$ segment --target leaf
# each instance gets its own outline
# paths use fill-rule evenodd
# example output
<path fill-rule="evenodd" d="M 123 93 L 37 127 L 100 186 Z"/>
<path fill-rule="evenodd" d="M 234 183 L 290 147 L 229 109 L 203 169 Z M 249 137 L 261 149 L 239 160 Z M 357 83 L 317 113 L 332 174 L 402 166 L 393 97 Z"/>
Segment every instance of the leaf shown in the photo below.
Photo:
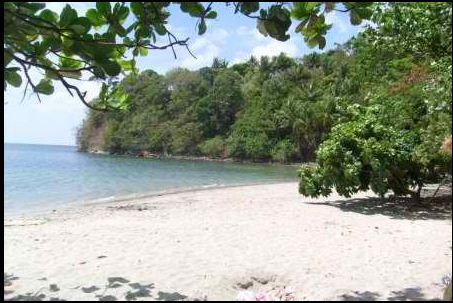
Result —
<path fill-rule="evenodd" d="M 127 31 L 126 30 L 122 25 L 117 22 L 116 22 L 112 24 L 112 26 L 117 34 L 121 37 L 125 37 L 127 35 Z"/>
<path fill-rule="evenodd" d="M 248 15 L 255 12 L 259 10 L 259 6 L 260 6 L 259 2 L 242 2 L 240 6 L 240 11 L 244 14 Z"/>
<path fill-rule="evenodd" d="M 101 26 L 105 24 L 106 22 L 105 18 L 95 9 L 91 9 L 87 10 L 86 14 L 85 14 L 93 26 Z"/>
<path fill-rule="evenodd" d="M 350 15 L 350 21 L 352 25 L 359 25 L 362 21 L 361 17 L 359 16 L 355 10 L 351 10 Z"/>
<path fill-rule="evenodd" d="M 299 33 L 300 32 L 301 32 L 309 20 L 310 19 L 305 19 L 305 20 L 300 22 L 297 26 L 295 30 L 295 32 Z"/>
<path fill-rule="evenodd" d="M 96 2 L 96 7 L 99 13 L 105 17 L 109 17 L 111 14 L 111 6 L 110 2 Z"/>
<path fill-rule="evenodd" d="M 110 77 L 117 76 L 121 71 L 121 67 L 119 63 L 118 62 L 109 60 L 109 61 L 100 62 L 100 64 L 107 75 L 112 76 Z"/>
<path fill-rule="evenodd" d="M 139 54 L 142 56 L 147 56 L 148 54 L 148 49 L 144 47 L 138 47 L 139 51 Z"/>
<path fill-rule="evenodd" d="M 55 80 L 59 79 L 58 75 L 59 75 L 58 73 L 52 70 L 46 70 L 45 74 L 47 78 L 54 80 Z"/>
<path fill-rule="evenodd" d="M 40 18 L 49 22 L 55 23 L 58 19 L 59 15 L 54 12 L 48 9 L 46 9 L 42 11 L 39 16 Z"/>
<path fill-rule="evenodd" d="M 74 40 L 69 38 L 64 38 L 62 41 L 62 45 L 65 50 L 70 49 L 74 44 Z"/>
<path fill-rule="evenodd" d="M 92 26 L 90 20 L 88 18 L 84 17 L 80 17 L 75 21 L 75 25 L 76 24 L 80 25 L 84 27 L 84 31 L 83 34 L 85 34 L 89 32 Z"/>
<path fill-rule="evenodd" d="M 129 45 L 128 46 L 133 44 L 133 42 L 131 38 L 127 37 L 123 38 L 123 44 Z"/>
<path fill-rule="evenodd" d="M 134 71 L 135 69 L 135 65 L 136 63 L 134 59 L 130 60 L 121 60 L 120 63 L 121 66 L 124 71 Z"/>
<path fill-rule="evenodd" d="M 168 32 L 167 31 L 164 25 L 160 24 L 155 24 L 154 27 L 156 31 L 159 35 L 164 35 Z"/>
<path fill-rule="evenodd" d="M 360 18 L 369 20 L 373 14 L 373 10 L 369 8 L 365 8 L 359 7 L 355 9 L 355 11 L 360 17 Z"/>
<path fill-rule="evenodd" d="M 181 6 L 181 10 L 190 14 L 190 16 L 195 17 L 199 17 L 203 14 L 204 10 L 204 8 L 202 4 L 198 2 L 182 2 L 180 8 Z"/>
<path fill-rule="evenodd" d="M 134 30 L 134 29 L 137 25 L 139 23 L 135 22 L 131 24 L 126 30 L 128 34 Z"/>
<path fill-rule="evenodd" d="M 325 45 L 326 45 L 326 41 L 325 37 L 321 36 L 318 39 L 318 44 L 320 49 L 324 49 Z"/>
<path fill-rule="evenodd" d="M 59 61 L 61 70 L 62 69 L 77 69 L 82 67 L 82 62 L 75 60 L 69 57 L 60 57 Z"/>
<path fill-rule="evenodd" d="M 38 11 L 46 7 L 44 3 L 32 3 L 28 2 L 26 3 L 21 3 L 21 8 L 24 8 L 28 10 L 32 14 L 33 14 Z"/>
<path fill-rule="evenodd" d="M 129 14 L 129 8 L 127 7 L 121 7 L 118 13 L 117 17 L 120 23 L 121 23 L 125 20 L 126 20 Z"/>
<path fill-rule="evenodd" d="M 137 17 L 141 17 L 144 13 L 144 9 L 143 4 L 142 4 L 138 2 L 131 2 L 130 7 L 132 11 Z"/>
<path fill-rule="evenodd" d="M 320 2 L 307 2 L 306 6 L 306 10 L 309 12 L 311 12 L 315 11 L 315 10 L 320 4 Z"/>
<path fill-rule="evenodd" d="M 15 71 L 7 69 L 5 72 L 5 80 L 11 85 L 15 87 L 19 87 L 21 84 L 22 83 L 22 79 L 20 75 Z"/>
<path fill-rule="evenodd" d="M 266 26 L 265 28 L 264 21 L 262 20 L 258 20 L 257 23 L 257 28 L 259 32 L 263 35 L 267 37 L 268 35 L 267 31 L 266 30 Z"/>
<path fill-rule="evenodd" d="M 335 8 L 336 3 L 334 2 L 325 2 L 325 12 L 328 13 L 334 10 Z"/>
<path fill-rule="evenodd" d="M 206 24 L 204 20 L 202 20 L 199 25 L 198 28 L 198 33 L 199 35 L 203 35 L 206 31 L 207 29 Z"/>
<path fill-rule="evenodd" d="M 12 61 L 12 57 L 10 53 L 4 50 L 4 67 L 5 67 Z"/>
<path fill-rule="evenodd" d="M 77 24 L 73 24 L 75 25 L 71 25 L 69 28 L 73 30 L 76 34 L 81 35 L 85 33 L 86 33 L 86 29 L 83 25 Z"/>
<path fill-rule="evenodd" d="M 307 9 L 307 3 L 305 2 L 295 2 L 291 10 L 291 16 L 296 19 L 299 20 L 303 20 L 309 17 L 310 15 L 309 11 Z"/>
<path fill-rule="evenodd" d="M 47 95 L 51 95 L 54 91 L 54 88 L 52 84 L 50 79 L 43 79 L 38 83 L 40 84 L 36 85 L 35 92 Z"/>
<path fill-rule="evenodd" d="M 205 18 L 210 19 L 215 19 L 217 16 L 217 12 L 213 11 L 211 11 L 205 15 Z"/>
<path fill-rule="evenodd" d="M 63 9 L 60 15 L 60 19 L 59 24 L 61 27 L 65 27 L 73 23 L 77 18 L 77 11 L 73 9 L 70 5 L 67 4 Z"/>

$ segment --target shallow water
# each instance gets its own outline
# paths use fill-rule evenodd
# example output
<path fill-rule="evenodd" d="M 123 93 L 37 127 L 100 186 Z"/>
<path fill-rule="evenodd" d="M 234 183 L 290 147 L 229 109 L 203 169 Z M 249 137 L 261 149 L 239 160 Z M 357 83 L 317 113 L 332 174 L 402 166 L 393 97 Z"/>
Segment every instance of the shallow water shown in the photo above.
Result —
<path fill-rule="evenodd" d="M 77 152 L 75 147 L 42 145 L 10 144 L 4 143 L 4 213 L 18 213 L 62 207 L 77 203 L 118 200 L 133 195 L 140 196 L 144 194 L 179 189 L 194 188 L 210 186 L 219 186 L 292 181 L 296 180 L 296 167 L 275 165 L 230 163 L 186 160 L 150 159 L 81 153 Z"/>

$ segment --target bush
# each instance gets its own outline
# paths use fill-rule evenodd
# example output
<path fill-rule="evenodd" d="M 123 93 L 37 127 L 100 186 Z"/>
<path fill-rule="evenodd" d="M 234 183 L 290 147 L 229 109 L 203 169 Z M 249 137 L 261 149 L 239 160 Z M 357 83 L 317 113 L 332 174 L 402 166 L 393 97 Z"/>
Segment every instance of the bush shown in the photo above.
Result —
<path fill-rule="evenodd" d="M 188 123 L 179 127 L 175 127 L 172 129 L 171 136 L 170 149 L 172 154 L 180 155 L 189 154 L 195 154 L 196 152 L 198 143 L 201 141 L 202 135 L 199 125 L 196 123 Z"/>
<path fill-rule="evenodd" d="M 233 132 L 227 140 L 227 144 L 228 156 L 235 158 L 245 158 L 250 159 L 255 161 L 268 159 L 270 156 L 270 148 L 269 139 L 266 134 L 261 132 L 257 133 L 248 133 L 245 135 L 238 131 Z"/>
<path fill-rule="evenodd" d="M 307 167 L 302 168 L 300 172 L 300 184 L 299 191 L 304 195 L 315 197 L 321 195 L 327 196 L 334 187 L 340 195 L 348 197 L 361 190 L 369 189 L 382 196 L 390 190 L 396 195 L 404 195 L 411 194 L 414 198 L 419 199 L 420 190 L 425 183 L 439 181 L 440 173 L 432 174 L 434 168 L 423 162 L 416 155 L 417 148 L 421 143 L 419 131 L 399 129 L 385 124 L 385 106 L 376 105 L 365 109 L 355 120 L 340 124 L 333 128 L 329 138 L 321 144 L 317 152 L 317 167 L 313 168 Z M 414 187 L 417 191 L 411 191 Z"/>
<path fill-rule="evenodd" d="M 220 136 L 218 136 L 211 139 L 209 139 L 205 141 L 198 145 L 198 148 L 202 155 L 210 157 L 224 157 L 225 153 L 226 145 L 224 139 Z"/>
<path fill-rule="evenodd" d="M 284 140 L 280 141 L 272 148 L 271 153 L 272 160 L 282 163 L 287 163 L 294 159 L 297 153 L 297 150 L 295 144 L 290 140 Z"/>

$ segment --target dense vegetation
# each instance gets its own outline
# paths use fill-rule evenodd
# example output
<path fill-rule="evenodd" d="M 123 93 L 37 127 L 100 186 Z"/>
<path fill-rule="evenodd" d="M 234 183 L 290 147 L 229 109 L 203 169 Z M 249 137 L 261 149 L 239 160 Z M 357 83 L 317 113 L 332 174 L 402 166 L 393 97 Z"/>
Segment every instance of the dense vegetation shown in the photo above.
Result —
<path fill-rule="evenodd" d="M 324 53 L 315 53 L 296 59 L 285 56 L 253 58 L 244 63 L 232 65 L 216 58 L 211 66 L 195 71 L 176 69 L 162 76 L 150 70 L 126 77 L 119 86 L 131 95 L 130 105 L 125 111 L 108 113 L 90 112 L 78 134 L 80 150 L 96 148 L 113 153 L 140 153 L 144 151 L 167 155 L 199 155 L 213 157 L 228 157 L 258 161 L 305 162 L 316 160 L 317 165 L 303 168 L 301 172 L 300 193 L 311 196 L 326 195 L 335 187 L 340 194 L 347 196 L 357 191 L 370 188 L 377 193 L 383 194 L 390 190 L 397 194 L 413 194 L 416 198 L 424 183 L 437 180 L 451 172 L 451 157 L 441 152 L 443 139 L 451 134 L 451 3 L 397 3 L 377 10 L 372 17 L 378 28 L 369 28 L 346 44 Z"/>
<path fill-rule="evenodd" d="M 447 174 L 451 174 L 451 156 L 441 150 L 443 140 L 451 135 L 452 119 L 452 35 L 451 28 L 452 8 L 451 3 L 398 3 L 378 12 L 372 17 L 379 27 L 375 30 L 367 30 L 355 40 L 356 50 L 357 74 L 360 78 L 359 88 L 362 92 L 360 101 L 350 106 L 341 117 L 346 120 L 333 127 L 327 138 L 317 149 L 317 168 L 308 167 L 301 170 L 300 192 L 305 195 L 316 196 L 329 194 L 334 187 L 341 195 L 348 196 L 358 191 L 370 188 L 382 196 L 390 190 L 397 195 L 411 194 L 418 201 L 423 185 L 428 182 L 438 182 Z"/>
<path fill-rule="evenodd" d="M 202 155 L 212 157 L 229 157 L 259 161 L 272 160 L 283 162 L 300 160 L 305 161 L 313 159 L 314 151 L 333 122 L 337 108 L 333 97 L 347 93 L 341 82 L 341 70 L 346 68 L 349 57 L 344 50 L 340 49 L 321 55 L 313 54 L 299 60 L 291 59 L 283 54 L 273 58 L 263 57 L 259 59 L 252 58 L 245 63 L 228 66 L 227 62 L 216 59 L 211 66 L 195 71 L 175 69 L 163 76 L 151 71 L 146 71 L 136 76 L 131 75 L 123 80 L 121 85 L 131 96 L 130 105 L 126 111 L 105 113 L 91 112 L 79 134 L 79 143 L 82 150 L 90 149 L 90 138 L 102 131 L 102 142 L 95 142 L 98 148 L 114 153 L 138 153 L 145 151 L 170 155 Z M 329 91 L 323 90 L 327 86 L 331 86 Z"/>

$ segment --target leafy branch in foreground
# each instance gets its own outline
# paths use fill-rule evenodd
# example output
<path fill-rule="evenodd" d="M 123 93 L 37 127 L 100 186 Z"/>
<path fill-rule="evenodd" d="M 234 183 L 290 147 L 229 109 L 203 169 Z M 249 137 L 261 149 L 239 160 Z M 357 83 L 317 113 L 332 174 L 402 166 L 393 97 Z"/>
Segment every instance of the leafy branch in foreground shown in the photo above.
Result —
<path fill-rule="evenodd" d="M 147 56 L 149 50 L 171 49 L 176 58 L 175 46 L 183 47 L 193 56 L 188 46 L 188 38 L 179 39 L 168 29 L 169 5 L 178 5 L 181 10 L 197 20 L 198 34 L 203 35 L 207 29 L 206 19 L 217 19 L 217 12 L 213 10 L 213 2 L 205 6 L 199 2 L 157 2 L 153 3 L 141 2 L 117 2 L 113 4 L 109 2 L 97 2 L 95 8 L 88 9 L 84 16 L 79 16 L 77 11 L 69 4 L 64 7 L 60 14 L 46 8 L 44 3 L 24 2 L 4 2 L 4 90 L 9 85 L 19 88 L 22 84 L 22 73 L 26 79 L 24 96 L 29 88 L 38 95 L 51 95 L 54 91 L 54 82 L 60 82 L 71 95 L 76 95 L 89 108 L 99 110 L 119 109 L 127 107 L 129 98 L 116 87 L 120 76 L 136 72 L 136 56 Z M 292 23 L 292 19 L 300 21 L 295 32 L 302 34 L 307 44 L 311 47 L 317 46 L 322 49 L 326 46 L 325 35 L 332 25 L 326 24 L 325 14 L 334 11 L 341 11 L 350 14 L 351 23 L 355 25 L 360 24 L 363 19 L 369 19 L 372 13 L 373 3 L 362 3 L 341 2 L 344 9 L 337 9 L 337 3 L 323 2 L 288 3 L 276 2 L 263 9 L 259 2 L 233 2 L 234 12 L 257 20 L 257 27 L 260 33 L 281 41 L 289 39 L 288 31 Z M 101 81 L 105 85 L 96 105 L 90 103 L 79 85 L 71 84 L 73 80 Z M 43 77 L 36 81 L 32 70 L 38 71 Z M 168 43 L 160 44 L 164 38 Z"/>

